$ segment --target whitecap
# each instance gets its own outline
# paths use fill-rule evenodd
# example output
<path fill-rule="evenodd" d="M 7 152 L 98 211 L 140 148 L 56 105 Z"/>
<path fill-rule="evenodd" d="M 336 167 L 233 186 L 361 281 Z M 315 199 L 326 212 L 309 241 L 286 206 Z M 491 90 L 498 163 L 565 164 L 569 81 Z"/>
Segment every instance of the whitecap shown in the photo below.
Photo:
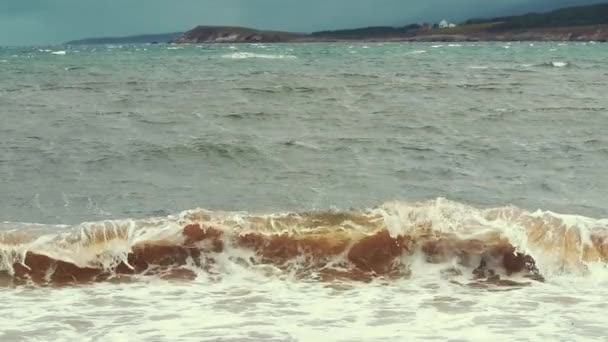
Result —
<path fill-rule="evenodd" d="M 560 68 L 565 67 L 569 65 L 567 62 L 556 61 L 552 61 L 554 62 L 551 62 L 551 65 L 555 67 L 559 67 Z"/>
<path fill-rule="evenodd" d="M 245 52 L 237 52 L 239 53 L 234 53 L 222 56 L 223 58 L 236 59 L 248 59 L 252 58 L 267 59 L 296 59 L 297 57 L 293 55 L 276 55 L 264 54 L 260 54 Z"/>
<path fill-rule="evenodd" d="M 56 55 L 65 55 L 68 53 L 65 51 L 52 51 L 51 54 Z"/>
<path fill-rule="evenodd" d="M 416 51 L 412 51 L 406 54 L 422 54 L 428 52 L 425 50 L 414 50 Z"/>

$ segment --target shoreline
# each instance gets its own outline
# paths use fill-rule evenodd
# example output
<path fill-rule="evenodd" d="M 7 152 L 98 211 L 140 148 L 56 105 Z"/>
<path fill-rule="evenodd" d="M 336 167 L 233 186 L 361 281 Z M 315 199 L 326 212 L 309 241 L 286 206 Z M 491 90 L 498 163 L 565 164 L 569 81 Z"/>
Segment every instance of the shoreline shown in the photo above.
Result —
<path fill-rule="evenodd" d="M 255 43 L 335 43 L 346 42 L 350 43 L 359 42 L 521 42 L 588 42 L 592 41 L 600 43 L 608 43 L 608 25 L 588 26 L 507 30 L 494 32 L 465 26 L 447 29 L 425 30 L 419 30 L 401 35 L 337 37 L 331 34 L 316 36 L 312 34 L 300 34 L 285 32 L 263 31 L 242 28 L 220 27 L 198 27 L 186 33 L 176 40 L 168 43 L 177 44 L 203 44 L 207 43 L 222 44 Z M 463 32 L 471 29 L 474 32 Z"/>

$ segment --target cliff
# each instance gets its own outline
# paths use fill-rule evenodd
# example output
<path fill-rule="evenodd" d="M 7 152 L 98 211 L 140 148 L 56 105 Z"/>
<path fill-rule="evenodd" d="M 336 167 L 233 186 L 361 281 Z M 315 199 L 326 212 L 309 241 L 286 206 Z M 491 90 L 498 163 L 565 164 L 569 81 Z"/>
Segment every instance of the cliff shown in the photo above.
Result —
<path fill-rule="evenodd" d="M 176 39 L 174 43 L 244 43 L 267 42 L 290 42 L 304 37 L 306 35 L 288 32 L 259 30 L 241 27 L 206 26 L 199 26 L 185 33 Z"/>

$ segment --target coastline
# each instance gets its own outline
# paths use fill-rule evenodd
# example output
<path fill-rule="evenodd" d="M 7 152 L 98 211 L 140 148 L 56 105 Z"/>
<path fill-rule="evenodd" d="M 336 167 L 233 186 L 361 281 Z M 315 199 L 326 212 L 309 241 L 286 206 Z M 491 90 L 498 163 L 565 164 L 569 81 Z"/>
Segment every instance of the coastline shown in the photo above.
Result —
<path fill-rule="evenodd" d="M 225 27 L 199 27 L 186 33 L 171 43 L 180 44 L 225 43 L 233 44 L 238 43 L 325 43 L 348 42 L 510 42 L 525 41 L 548 42 L 554 41 L 559 42 L 585 42 L 592 41 L 604 43 L 608 41 L 608 25 L 594 25 L 588 26 L 549 28 L 521 29 L 507 30 L 494 32 L 473 27 L 462 26 L 454 28 L 426 30 L 417 30 L 413 32 L 407 32 L 402 35 L 361 36 L 339 37 L 330 34 L 324 35 L 304 34 Z"/>

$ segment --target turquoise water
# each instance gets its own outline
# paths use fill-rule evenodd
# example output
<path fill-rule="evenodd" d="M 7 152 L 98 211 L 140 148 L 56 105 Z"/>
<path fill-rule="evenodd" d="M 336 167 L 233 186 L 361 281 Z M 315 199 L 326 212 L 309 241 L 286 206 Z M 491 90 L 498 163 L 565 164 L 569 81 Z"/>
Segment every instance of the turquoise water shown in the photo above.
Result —
<path fill-rule="evenodd" d="M 152 46 L 108 46 L 0 49 L 0 137 L 0 220 L 54 223 L 76 223 L 86 220 L 163 215 L 195 207 L 265 211 L 338 207 L 363 207 L 394 199 L 428 199 L 440 196 L 481 206 L 513 204 L 530 209 L 540 208 L 599 217 L 606 217 L 605 194 L 608 187 L 608 142 L 604 128 L 608 126 L 607 67 L 608 48 L 605 44 L 501 43 L 439 45 L 429 44 L 352 44 Z"/>

